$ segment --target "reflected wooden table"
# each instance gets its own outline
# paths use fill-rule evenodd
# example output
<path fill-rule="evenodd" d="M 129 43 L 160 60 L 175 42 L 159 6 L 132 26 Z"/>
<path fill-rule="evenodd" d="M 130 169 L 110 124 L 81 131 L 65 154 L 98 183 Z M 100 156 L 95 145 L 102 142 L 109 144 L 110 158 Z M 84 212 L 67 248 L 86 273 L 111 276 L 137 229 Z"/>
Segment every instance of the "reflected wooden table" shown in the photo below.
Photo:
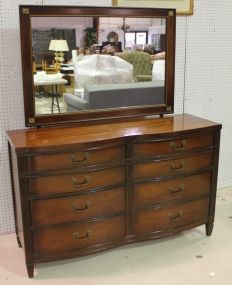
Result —
<path fill-rule="evenodd" d="M 54 107 L 55 105 L 58 109 L 58 110 L 60 114 L 59 97 L 58 99 L 59 94 L 58 89 L 58 85 L 63 85 L 67 84 L 68 81 L 66 79 L 60 78 L 62 79 L 50 80 L 38 80 L 40 81 L 35 80 L 34 82 L 34 86 L 51 86 L 52 88 L 52 94 L 51 92 L 52 98 L 52 103 L 51 108 L 53 114 Z"/>

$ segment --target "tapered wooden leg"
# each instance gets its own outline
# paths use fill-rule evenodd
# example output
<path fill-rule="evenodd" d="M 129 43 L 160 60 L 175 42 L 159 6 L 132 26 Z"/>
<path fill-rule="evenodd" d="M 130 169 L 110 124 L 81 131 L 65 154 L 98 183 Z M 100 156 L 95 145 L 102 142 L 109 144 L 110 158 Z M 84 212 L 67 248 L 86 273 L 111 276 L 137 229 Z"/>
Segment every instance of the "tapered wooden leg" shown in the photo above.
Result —
<path fill-rule="evenodd" d="M 19 247 L 21 248 L 22 246 L 20 239 L 18 235 L 16 235 L 18 246 Z"/>
<path fill-rule="evenodd" d="M 28 276 L 29 278 L 33 278 L 34 274 L 34 264 L 27 264 L 27 268 Z"/>
<path fill-rule="evenodd" d="M 206 234 L 207 236 L 211 236 L 213 229 L 214 224 L 212 223 L 207 223 L 205 226 L 206 230 Z"/>

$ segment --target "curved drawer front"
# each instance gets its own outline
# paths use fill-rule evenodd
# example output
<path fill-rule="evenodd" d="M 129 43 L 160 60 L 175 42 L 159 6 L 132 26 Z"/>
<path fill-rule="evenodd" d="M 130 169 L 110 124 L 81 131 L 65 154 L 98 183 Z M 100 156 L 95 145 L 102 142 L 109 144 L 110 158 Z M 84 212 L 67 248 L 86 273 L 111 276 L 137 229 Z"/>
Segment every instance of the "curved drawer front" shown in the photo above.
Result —
<path fill-rule="evenodd" d="M 86 248 L 91 246 L 98 245 L 109 242 L 117 241 L 125 235 L 125 216 L 120 216 L 100 221 L 82 224 L 59 227 L 35 231 L 33 235 L 33 242 L 35 255 L 45 254 L 55 252 Z"/>
<path fill-rule="evenodd" d="M 57 174 L 53 176 L 39 177 L 29 178 L 28 181 L 29 187 L 29 191 L 30 195 L 47 195 L 67 193 L 73 193 L 97 188 L 101 188 L 107 186 L 119 184 L 124 184 L 125 180 L 125 172 L 124 167 L 116 167 L 118 168 L 113 168 L 102 170 L 95 171 L 91 171 L 84 173 L 61 174 Z"/>
<path fill-rule="evenodd" d="M 165 229 L 168 229 L 186 225 L 202 220 L 207 219 L 208 215 L 209 207 L 209 201 L 208 197 L 203 199 L 197 200 L 192 202 L 175 205 L 173 206 L 165 207 L 138 212 L 134 214 L 134 232 L 137 234 L 149 233 Z"/>
<path fill-rule="evenodd" d="M 27 158 L 27 165 L 28 171 L 38 171 L 53 170 L 71 168 L 82 166 L 94 165 L 99 164 L 107 163 L 124 160 L 125 156 L 125 146 L 116 146 L 118 147 L 96 149 L 94 150 L 86 150 L 67 153 L 61 153 L 42 155 L 38 155 L 32 156 Z"/>
<path fill-rule="evenodd" d="M 209 195 L 210 191 L 211 183 L 211 171 L 203 174 L 191 176 L 179 179 L 175 179 L 167 181 L 158 182 L 140 183 L 134 185 L 134 208 L 136 209 L 143 208 L 150 205 L 157 205 L 167 203 L 177 202 L 183 200 L 195 199 L 204 196 Z"/>
<path fill-rule="evenodd" d="M 31 201 L 31 220 L 33 226 L 42 225 L 56 224 L 68 222 L 73 222 L 92 218 L 121 213 L 125 211 L 125 190 L 122 188 L 117 188 L 112 190 L 96 192 L 97 193 L 60 198 L 56 198 L 40 200 L 35 200 Z"/>
<path fill-rule="evenodd" d="M 206 169 L 212 166 L 212 162 L 213 154 L 212 152 L 207 152 L 205 153 L 201 153 L 186 157 L 179 158 L 170 160 L 166 160 L 155 162 L 138 163 L 133 166 L 133 177 L 135 180 L 144 179 L 150 179 L 158 177 L 170 177 L 187 173 L 189 172 L 198 171 L 202 169 Z"/>
<path fill-rule="evenodd" d="M 136 157 L 148 157 L 160 155 L 174 154 L 175 153 L 192 150 L 205 147 L 209 147 L 213 145 L 214 139 L 213 134 L 206 134 L 208 135 L 179 139 L 175 139 L 164 141 L 155 141 L 147 142 L 135 143 L 133 149 L 133 156 Z"/>

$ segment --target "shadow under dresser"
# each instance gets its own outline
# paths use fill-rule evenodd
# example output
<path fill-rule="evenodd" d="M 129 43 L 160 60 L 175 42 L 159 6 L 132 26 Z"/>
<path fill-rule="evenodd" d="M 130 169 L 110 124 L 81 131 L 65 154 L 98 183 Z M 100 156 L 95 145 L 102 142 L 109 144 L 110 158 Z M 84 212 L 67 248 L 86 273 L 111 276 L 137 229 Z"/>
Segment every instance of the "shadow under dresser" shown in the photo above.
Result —
<path fill-rule="evenodd" d="M 221 125 L 216 123 L 193 116 L 185 114 L 157 118 L 97 125 L 19 130 L 7 132 L 8 136 L 17 239 L 19 246 L 24 246 L 26 263 L 29 277 L 33 277 L 35 263 L 51 261 L 85 255 L 132 242 L 138 242 L 173 235 L 200 225 L 206 224 L 206 234 L 211 235 L 214 221 L 220 135 Z"/>

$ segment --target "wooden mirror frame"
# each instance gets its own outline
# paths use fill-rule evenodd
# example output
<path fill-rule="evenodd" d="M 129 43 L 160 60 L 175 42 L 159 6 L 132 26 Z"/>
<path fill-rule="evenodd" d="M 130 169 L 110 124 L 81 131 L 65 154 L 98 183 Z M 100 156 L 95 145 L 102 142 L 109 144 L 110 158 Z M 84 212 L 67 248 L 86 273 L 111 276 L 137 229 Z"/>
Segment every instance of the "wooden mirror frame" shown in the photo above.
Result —
<path fill-rule="evenodd" d="M 36 126 L 61 123 L 99 121 L 134 118 L 158 114 L 164 114 L 173 113 L 174 103 L 174 79 L 175 57 L 175 40 L 176 18 L 176 13 L 175 9 L 136 8 L 112 7 L 56 6 L 30 6 L 20 5 L 19 9 L 20 17 L 20 26 L 21 48 L 23 83 L 24 100 L 25 122 L 25 126 Z M 31 30 L 31 17 L 38 16 L 42 17 L 51 16 L 57 17 L 62 16 L 90 16 L 113 17 L 157 17 L 166 18 L 166 52 L 165 85 L 165 92 L 166 100 L 165 104 L 159 105 L 128 107 L 123 107 L 111 109 L 91 110 L 70 113 L 58 114 L 49 114 L 36 116 L 34 104 L 33 66 L 31 42 L 32 31 Z"/>

